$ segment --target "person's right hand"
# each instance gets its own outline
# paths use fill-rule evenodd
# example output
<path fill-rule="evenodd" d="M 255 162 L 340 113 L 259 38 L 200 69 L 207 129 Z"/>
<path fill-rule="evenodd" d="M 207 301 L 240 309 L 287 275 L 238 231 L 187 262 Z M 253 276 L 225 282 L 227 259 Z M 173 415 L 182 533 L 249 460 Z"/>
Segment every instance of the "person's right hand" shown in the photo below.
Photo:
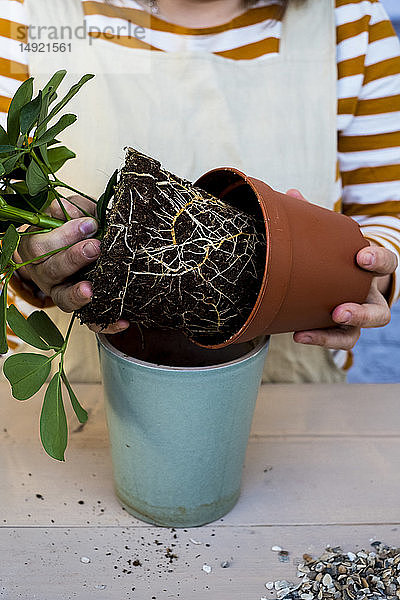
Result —
<path fill-rule="evenodd" d="M 19 247 L 19 254 L 16 258 L 17 262 L 27 262 L 59 248 L 71 245 L 71 247 L 58 253 L 18 269 L 20 276 L 26 280 L 32 280 L 46 295 L 50 296 L 55 305 L 66 312 L 72 312 L 89 303 L 92 295 L 92 289 L 89 281 L 81 281 L 77 283 L 72 283 L 68 280 L 80 270 L 94 262 L 100 255 L 100 240 L 90 238 L 97 232 L 97 221 L 93 218 L 83 216 L 82 212 L 68 201 L 64 201 L 64 205 L 72 220 L 48 233 L 22 236 Z M 95 215 L 96 205 L 88 200 L 79 196 L 71 196 L 71 200 L 89 213 Z M 129 322 L 121 320 L 101 331 L 105 333 L 116 333 L 129 327 Z M 53 217 L 64 220 L 64 215 L 57 201 L 53 201 L 48 213 Z M 93 331 L 100 331 L 101 327 L 89 326 Z"/>

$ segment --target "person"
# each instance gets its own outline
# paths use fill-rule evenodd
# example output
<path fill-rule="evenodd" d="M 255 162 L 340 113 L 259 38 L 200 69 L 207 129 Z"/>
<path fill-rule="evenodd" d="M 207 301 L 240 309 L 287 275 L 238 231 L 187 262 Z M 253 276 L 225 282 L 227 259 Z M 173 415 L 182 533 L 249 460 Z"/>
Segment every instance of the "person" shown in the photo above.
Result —
<path fill-rule="evenodd" d="M 39 87 L 56 68 L 65 66 L 71 75 L 92 67 L 97 76 L 75 103 L 80 121 L 64 138 L 79 156 L 65 169 L 74 186 L 98 197 L 112 171 L 121 163 L 123 146 L 129 144 L 160 160 L 170 170 L 193 181 L 208 169 L 227 163 L 268 182 L 273 187 L 354 217 L 372 245 L 357 254 L 358 265 L 375 274 L 367 301 L 362 305 L 346 303 L 333 310 L 334 329 L 297 332 L 292 335 L 273 336 L 265 376 L 268 381 L 343 381 L 352 359 L 349 354 L 363 327 L 380 327 L 390 320 L 389 305 L 396 301 L 400 292 L 398 261 L 400 254 L 400 132 L 400 54 L 398 41 L 380 0 L 287 0 L 139 0 L 71 0 L 67 3 L 55 0 L 50 5 L 43 0 L 1 1 L 0 16 L 7 25 L 0 64 L 1 107 L 5 111 L 18 84 L 32 73 Z M 15 301 L 28 311 L 30 305 L 46 305 L 51 301 L 68 313 L 91 301 L 91 290 L 89 282 L 70 283 L 70 277 L 99 257 L 99 242 L 93 238 L 96 223 L 69 206 L 73 219 L 52 233 L 25 238 L 20 250 L 22 261 L 73 242 L 72 248 L 20 271 L 20 281 L 14 281 Z M 85 39 L 72 38 L 68 52 L 40 52 L 32 45 L 24 55 L 20 50 L 21 24 L 25 35 L 45 45 L 46 39 L 38 39 L 41 25 L 49 40 L 63 25 L 76 32 L 84 23 Z M 92 337 L 86 346 L 83 327 L 76 334 L 81 352 L 71 360 L 72 379 L 84 381 L 97 379 L 96 367 L 78 365 L 82 352 L 95 354 Z M 130 326 L 121 320 L 106 330 L 112 334 Z M 58 206 L 51 206 L 52 215 L 61 216 Z"/>

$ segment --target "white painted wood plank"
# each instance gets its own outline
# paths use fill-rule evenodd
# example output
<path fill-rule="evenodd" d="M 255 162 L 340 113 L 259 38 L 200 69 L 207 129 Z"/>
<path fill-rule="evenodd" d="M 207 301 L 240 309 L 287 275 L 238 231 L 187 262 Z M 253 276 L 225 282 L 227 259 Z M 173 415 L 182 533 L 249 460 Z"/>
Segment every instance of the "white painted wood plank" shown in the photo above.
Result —
<path fill-rule="evenodd" d="M 386 436 L 400 436 L 400 384 L 341 384 L 331 385 L 310 384 L 306 385 L 264 385 L 259 395 L 253 422 L 252 433 L 258 435 L 309 435 L 321 436 L 330 435 L 341 436 L 382 435 Z"/>
<path fill-rule="evenodd" d="M 399 505 L 400 489 L 400 441 L 391 439 L 327 440 L 303 439 L 299 441 L 289 439 L 250 441 L 246 459 L 241 496 L 237 505 L 224 520 L 231 525 L 329 523 L 400 523 Z M 0 476 L 3 484 L 0 489 L 1 520 L 8 525 L 40 525 L 49 526 L 53 523 L 61 525 L 107 525 L 140 523 L 121 509 L 113 493 L 111 468 L 107 450 L 71 452 L 67 464 L 58 465 L 44 457 L 37 459 L 37 449 L 33 445 L 27 457 L 15 452 L 15 447 L 9 449 L 0 467 Z M 272 470 L 263 472 L 272 465 Z"/>
<path fill-rule="evenodd" d="M 0 530 L 0 596 L 2 600 L 114 600 L 135 599 L 144 600 L 169 598 L 187 600 L 258 600 L 262 597 L 271 598 L 276 596 L 265 588 L 265 582 L 279 579 L 296 580 L 296 564 L 306 552 L 316 557 L 321 554 L 326 544 L 341 545 L 345 551 L 368 548 L 372 539 L 380 539 L 391 545 L 399 545 L 399 530 L 390 526 L 292 527 L 230 527 L 219 526 L 176 531 L 151 527 L 139 528 L 105 527 L 53 528 L 4 528 Z M 290 563 L 280 563 L 276 553 L 270 551 L 276 543 L 290 552 Z M 165 556 L 167 546 L 179 557 L 171 564 Z M 133 567 L 127 561 L 139 559 L 142 566 Z M 213 568 L 208 575 L 201 568 L 206 563 Z M 92 561 L 86 565 L 79 561 L 84 555 Z M 230 568 L 221 568 L 221 561 L 230 561 Z M 201 545 L 194 545 L 189 538 L 201 541 Z"/>
<path fill-rule="evenodd" d="M 400 491 L 400 440 L 377 438 L 340 439 L 330 438 L 288 438 L 251 440 L 248 449 L 243 477 L 242 494 L 236 507 L 224 520 L 230 524 L 282 524 L 373 523 L 400 523 L 399 505 Z M 264 469 L 272 466 L 272 470 L 264 473 Z"/>

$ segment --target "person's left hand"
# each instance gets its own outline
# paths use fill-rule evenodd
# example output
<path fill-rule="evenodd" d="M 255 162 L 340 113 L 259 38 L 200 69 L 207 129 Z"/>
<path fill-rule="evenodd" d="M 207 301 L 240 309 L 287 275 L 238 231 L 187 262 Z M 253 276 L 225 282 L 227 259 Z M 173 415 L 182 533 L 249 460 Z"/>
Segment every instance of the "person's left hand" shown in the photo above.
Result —
<path fill-rule="evenodd" d="M 384 295 L 389 289 L 391 282 L 391 276 L 397 268 L 397 257 L 393 252 L 377 245 L 372 245 L 359 251 L 356 258 L 358 266 L 375 274 L 368 296 L 364 304 L 348 303 L 337 306 L 332 313 L 332 320 L 339 325 L 330 328 L 296 332 L 293 337 L 294 341 L 299 343 L 322 346 L 327 348 L 349 350 L 355 345 L 360 335 L 361 329 L 386 326 L 390 321 L 391 316 L 389 307 Z M 298 190 L 288 190 L 290 195 L 304 199 Z"/>

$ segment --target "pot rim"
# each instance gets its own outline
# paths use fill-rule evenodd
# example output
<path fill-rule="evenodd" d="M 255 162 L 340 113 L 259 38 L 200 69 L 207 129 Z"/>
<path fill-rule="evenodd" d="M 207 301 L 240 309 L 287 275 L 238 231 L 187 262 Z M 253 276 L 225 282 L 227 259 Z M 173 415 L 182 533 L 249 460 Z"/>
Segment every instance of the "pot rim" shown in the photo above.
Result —
<path fill-rule="evenodd" d="M 130 356 L 119 350 L 113 346 L 105 334 L 97 333 L 96 336 L 99 346 L 100 345 L 108 352 L 115 355 L 124 361 L 129 363 L 133 363 L 150 369 L 157 370 L 192 372 L 215 370 L 227 368 L 235 364 L 244 362 L 254 357 L 269 345 L 269 336 L 260 336 L 259 340 L 255 347 L 239 358 L 216 365 L 211 365 L 200 367 L 181 367 L 162 365 L 141 360 Z"/>

